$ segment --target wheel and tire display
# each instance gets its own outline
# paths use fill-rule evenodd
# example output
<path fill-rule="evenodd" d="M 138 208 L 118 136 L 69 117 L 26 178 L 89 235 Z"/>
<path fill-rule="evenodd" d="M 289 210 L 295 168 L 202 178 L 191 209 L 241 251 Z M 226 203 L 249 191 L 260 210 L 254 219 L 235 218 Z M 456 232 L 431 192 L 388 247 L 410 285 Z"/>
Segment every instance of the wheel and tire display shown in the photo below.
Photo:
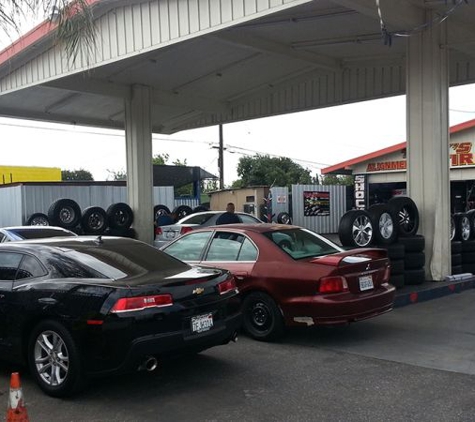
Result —
<path fill-rule="evenodd" d="M 388 203 L 389 208 L 396 217 L 396 221 L 399 236 L 414 236 L 417 232 L 419 225 L 419 213 L 416 205 L 412 199 L 408 197 L 400 196 L 402 197 L 394 197 L 389 200 Z"/>
<path fill-rule="evenodd" d="M 158 217 L 162 215 L 166 215 L 170 214 L 170 210 L 167 206 L 159 204 L 154 206 L 154 221 L 156 221 Z"/>
<path fill-rule="evenodd" d="M 125 203 L 116 203 L 109 206 L 106 212 L 108 220 L 108 224 L 111 229 L 129 229 L 133 222 L 133 212 L 129 205 Z"/>
<path fill-rule="evenodd" d="M 286 224 L 290 225 L 292 224 L 292 220 L 290 216 L 287 212 L 282 212 L 277 215 L 277 222 L 280 224 Z"/>
<path fill-rule="evenodd" d="M 340 241 L 343 246 L 360 247 L 366 247 L 373 241 L 373 227 L 370 216 L 366 211 L 360 210 L 350 210 L 341 217 L 338 233 Z"/>
<path fill-rule="evenodd" d="M 399 239 L 399 243 L 403 245 L 404 245 L 405 253 L 408 254 L 413 253 L 420 252 L 424 251 L 425 245 L 425 237 L 422 235 L 414 235 L 416 236 L 408 237 L 404 237 Z"/>
<path fill-rule="evenodd" d="M 471 231 L 472 237 L 475 237 L 475 209 L 472 209 L 468 211 L 467 210 L 466 215 L 469 220 Z"/>
<path fill-rule="evenodd" d="M 453 215 L 451 215 L 450 220 L 450 241 L 454 241 L 456 229 L 455 231 L 455 223 Z"/>
<path fill-rule="evenodd" d="M 49 226 L 49 221 L 48 216 L 42 213 L 34 213 L 27 219 L 26 224 L 26 225 L 33 226 L 37 225 L 40 226 Z"/>
<path fill-rule="evenodd" d="M 102 207 L 92 206 L 85 209 L 82 216 L 81 221 L 81 226 L 85 234 L 103 234 L 107 226 L 107 213 Z"/>
<path fill-rule="evenodd" d="M 59 199 L 54 202 L 50 207 L 48 211 L 48 218 L 51 225 L 58 226 L 68 229 L 72 229 L 78 225 L 81 219 L 81 211 L 79 206 L 74 200 L 68 199 Z"/>
<path fill-rule="evenodd" d="M 180 205 L 173 210 L 173 213 L 176 215 L 178 220 L 179 220 L 193 213 L 193 211 L 191 207 L 184 205 Z"/>
<path fill-rule="evenodd" d="M 83 380 L 81 370 L 80 357 L 79 352 L 72 337 L 66 328 L 58 322 L 51 320 L 45 320 L 37 325 L 33 330 L 30 337 L 28 347 L 28 361 L 31 373 L 42 390 L 49 395 L 56 397 L 64 397 L 76 391 L 81 387 Z"/>
<path fill-rule="evenodd" d="M 393 243 L 397 239 L 398 231 L 396 224 L 396 217 L 391 210 L 386 204 L 377 204 L 369 207 L 368 212 L 370 216 L 374 231 L 374 239 L 377 244 L 384 245 Z"/>
<path fill-rule="evenodd" d="M 465 213 L 457 213 L 453 215 L 455 228 L 454 240 L 459 240 L 465 242 L 469 240 L 471 236 L 471 227 L 469 219 Z"/>
<path fill-rule="evenodd" d="M 272 341 L 277 339 L 283 335 L 284 331 L 284 323 L 283 318 L 277 305 L 273 299 L 265 293 L 259 292 L 252 292 L 244 300 L 242 305 L 243 311 L 243 327 L 247 334 L 256 340 L 267 341 Z"/>

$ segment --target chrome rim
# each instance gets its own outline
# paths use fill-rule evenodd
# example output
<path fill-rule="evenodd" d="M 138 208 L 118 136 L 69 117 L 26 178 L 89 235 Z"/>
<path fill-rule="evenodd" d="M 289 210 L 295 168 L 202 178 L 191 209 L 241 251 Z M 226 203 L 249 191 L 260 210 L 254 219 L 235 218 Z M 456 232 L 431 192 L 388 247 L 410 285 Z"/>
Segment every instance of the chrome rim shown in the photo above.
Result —
<path fill-rule="evenodd" d="M 390 214 L 388 213 L 382 213 L 379 220 L 379 230 L 381 235 L 385 240 L 390 239 L 393 234 L 394 230 L 394 225 L 393 220 Z"/>
<path fill-rule="evenodd" d="M 464 241 L 468 240 L 470 237 L 470 223 L 468 218 L 466 217 L 462 217 L 461 222 L 461 236 Z"/>
<path fill-rule="evenodd" d="M 68 375 L 70 366 L 68 349 L 60 336 L 55 331 L 44 331 L 37 338 L 34 349 L 34 359 L 37 371 L 42 380 L 49 386 L 59 386 L 64 382 Z"/>
<path fill-rule="evenodd" d="M 456 228 L 455 227 L 454 219 L 455 218 L 451 217 L 450 224 L 450 240 L 452 241 L 455 237 Z"/>
<path fill-rule="evenodd" d="M 89 216 L 88 221 L 88 226 L 94 229 L 100 229 L 104 226 L 105 222 L 104 216 L 99 213 L 93 213 Z"/>
<path fill-rule="evenodd" d="M 30 225 L 41 226 L 48 226 L 49 224 L 47 220 L 43 217 L 37 217 L 33 218 Z"/>
<path fill-rule="evenodd" d="M 75 216 L 75 214 L 72 208 L 66 207 L 63 208 L 62 207 L 59 214 L 61 222 L 66 223 L 66 224 L 70 223 L 74 220 Z"/>
<path fill-rule="evenodd" d="M 412 214 L 408 208 L 405 207 L 401 208 L 401 209 L 398 214 L 399 220 L 399 225 L 403 227 L 406 232 L 410 232 L 414 228 L 415 224 Z"/>
<path fill-rule="evenodd" d="M 353 239 L 358 246 L 367 246 L 371 242 L 373 235 L 373 228 L 369 217 L 365 215 L 361 215 L 354 220 L 352 230 Z"/>

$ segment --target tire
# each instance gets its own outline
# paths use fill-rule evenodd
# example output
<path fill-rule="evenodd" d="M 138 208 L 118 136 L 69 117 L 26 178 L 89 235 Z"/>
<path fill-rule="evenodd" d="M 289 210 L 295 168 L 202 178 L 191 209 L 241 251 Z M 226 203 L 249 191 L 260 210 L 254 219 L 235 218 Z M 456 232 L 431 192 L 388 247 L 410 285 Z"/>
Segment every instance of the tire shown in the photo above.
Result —
<path fill-rule="evenodd" d="M 173 212 L 176 216 L 177 220 L 179 220 L 193 213 L 193 211 L 191 207 L 184 205 L 180 205 L 173 210 Z"/>
<path fill-rule="evenodd" d="M 47 394 L 54 397 L 63 397 L 68 396 L 75 392 L 82 387 L 84 381 L 84 377 L 82 373 L 81 358 L 77 347 L 69 331 L 62 325 L 56 321 L 52 320 L 46 320 L 41 322 L 33 329 L 29 339 L 28 348 L 28 361 L 31 373 L 42 390 Z M 49 360 L 46 349 L 50 351 L 61 352 Z M 59 367 L 53 360 L 59 359 L 63 366 Z M 46 369 L 52 363 L 51 370 Z M 58 385 L 52 385 L 56 380 Z"/>
<path fill-rule="evenodd" d="M 278 306 L 272 298 L 266 294 L 261 292 L 254 292 L 246 296 L 242 304 L 243 314 L 243 327 L 246 333 L 251 337 L 260 341 L 274 341 L 281 337 L 284 333 L 284 321 Z"/>
<path fill-rule="evenodd" d="M 468 211 L 467 210 L 466 214 L 469 220 L 471 229 L 471 237 L 474 238 L 475 236 L 475 209 L 473 209 Z"/>
<path fill-rule="evenodd" d="M 419 285 L 424 283 L 425 279 L 425 271 L 422 267 L 421 269 L 417 269 L 405 270 L 404 275 L 404 281 L 405 285 Z"/>
<path fill-rule="evenodd" d="M 404 287 L 405 283 L 404 282 L 404 276 L 403 274 L 400 274 L 396 275 L 391 275 L 390 280 L 389 278 L 389 283 L 393 285 L 397 289 Z"/>
<path fill-rule="evenodd" d="M 50 226 L 49 221 L 48 216 L 42 213 L 34 213 L 27 219 L 26 224 L 26 225 L 31 226 L 37 226 L 35 225 L 42 226 Z"/>
<path fill-rule="evenodd" d="M 286 212 L 282 212 L 277 215 L 277 222 L 280 224 L 285 224 L 290 225 L 292 224 L 292 220 L 290 215 Z"/>
<path fill-rule="evenodd" d="M 388 258 L 391 260 L 403 260 L 405 255 L 405 247 L 403 244 L 399 243 L 394 243 L 396 244 L 388 245 L 384 246 L 388 253 Z"/>
<path fill-rule="evenodd" d="M 475 263 L 464 263 L 463 265 L 462 263 L 463 272 L 466 273 L 470 273 L 475 274 Z"/>
<path fill-rule="evenodd" d="M 106 212 L 108 219 L 108 227 L 116 229 L 129 229 L 133 222 L 133 212 L 129 205 L 125 203 L 116 203 L 109 206 Z"/>
<path fill-rule="evenodd" d="M 455 266 L 461 265 L 462 263 L 462 254 L 452 254 L 451 257 L 451 263 L 452 267 Z"/>
<path fill-rule="evenodd" d="M 463 253 L 470 252 L 475 252 L 475 240 L 470 240 L 472 241 L 462 242 L 461 243 L 462 247 L 462 251 Z"/>
<path fill-rule="evenodd" d="M 340 221 L 338 233 L 340 241 L 343 246 L 358 247 L 367 247 L 373 240 L 374 231 L 369 214 L 363 210 L 350 210 L 343 215 Z"/>
<path fill-rule="evenodd" d="M 162 215 L 166 215 L 170 214 L 170 210 L 167 206 L 159 204 L 154 206 L 154 221 L 157 221 L 157 218 Z"/>
<path fill-rule="evenodd" d="M 108 219 L 106 211 L 102 207 L 92 206 L 87 208 L 83 212 L 81 220 L 81 226 L 83 230 L 84 234 L 98 235 L 104 233 L 107 227 L 107 223 Z"/>
<path fill-rule="evenodd" d="M 467 264 L 474 263 L 475 265 L 475 252 L 465 252 L 460 255 L 461 257 L 461 261 L 463 264 Z M 452 259 L 453 261 L 453 256 Z"/>
<path fill-rule="evenodd" d="M 415 252 L 411 253 L 406 253 L 404 260 L 404 262 L 405 270 L 418 269 L 423 268 L 425 264 L 425 254 L 422 252 Z"/>
<path fill-rule="evenodd" d="M 376 243 L 382 245 L 390 244 L 394 243 L 398 236 L 398 232 L 396 222 L 396 217 L 386 204 L 377 204 L 369 207 L 368 212 L 370 216 L 374 230 L 374 238 Z"/>
<path fill-rule="evenodd" d="M 425 247 L 425 240 L 424 236 L 420 235 L 414 235 L 416 236 L 408 237 L 404 237 L 400 238 L 398 242 L 404 245 L 405 250 L 406 254 L 409 253 L 420 252 L 424 251 Z"/>
<path fill-rule="evenodd" d="M 456 231 L 455 226 L 455 221 L 453 215 L 451 215 L 450 218 L 450 241 L 454 241 Z"/>
<path fill-rule="evenodd" d="M 471 236 L 471 227 L 469 219 L 465 213 L 457 213 L 453 215 L 454 220 L 455 228 L 454 240 L 459 240 L 463 242 L 469 241 Z"/>
<path fill-rule="evenodd" d="M 388 207 L 396 217 L 396 222 L 398 229 L 398 234 L 403 237 L 414 236 L 417 232 L 419 225 L 419 213 L 416 205 L 412 199 L 408 197 L 401 196 L 391 198 L 388 202 Z"/>
<path fill-rule="evenodd" d="M 452 241 L 451 244 L 451 254 L 460 254 L 462 251 L 462 242 L 458 241 Z"/>
<path fill-rule="evenodd" d="M 453 275 L 462 274 L 463 272 L 463 266 L 461 265 L 452 265 L 451 270 L 451 274 Z"/>
<path fill-rule="evenodd" d="M 193 213 L 209 211 L 209 208 L 205 206 L 200 205 L 198 206 L 193 209 Z"/>
<path fill-rule="evenodd" d="M 80 223 L 81 217 L 81 211 L 79 205 L 74 200 L 68 199 L 59 199 L 52 203 L 48 211 L 48 218 L 51 225 L 55 226 L 59 226 L 67 229 L 71 229 L 75 227 Z"/>
<path fill-rule="evenodd" d="M 404 273 L 405 267 L 404 259 L 399 259 L 397 260 L 390 260 L 391 270 L 391 277 L 394 275 L 399 275 Z"/>

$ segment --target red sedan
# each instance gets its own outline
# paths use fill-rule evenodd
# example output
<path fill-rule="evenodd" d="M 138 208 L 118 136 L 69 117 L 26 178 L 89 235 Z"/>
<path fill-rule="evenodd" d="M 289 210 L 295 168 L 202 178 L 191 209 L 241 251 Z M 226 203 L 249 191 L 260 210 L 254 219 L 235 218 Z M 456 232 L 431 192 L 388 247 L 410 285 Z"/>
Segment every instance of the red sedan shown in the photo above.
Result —
<path fill-rule="evenodd" d="M 259 340 L 273 340 L 282 335 L 286 326 L 301 326 L 345 324 L 376 316 L 392 310 L 395 288 L 389 284 L 390 266 L 385 250 L 373 248 L 345 250 L 318 234 L 296 226 L 268 224 L 235 224 L 198 229 L 183 236 L 161 249 L 175 257 L 188 263 L 219 267 L 230 270 L 234 275 L 243 298 L 244 329 L 252 337 Z"/>

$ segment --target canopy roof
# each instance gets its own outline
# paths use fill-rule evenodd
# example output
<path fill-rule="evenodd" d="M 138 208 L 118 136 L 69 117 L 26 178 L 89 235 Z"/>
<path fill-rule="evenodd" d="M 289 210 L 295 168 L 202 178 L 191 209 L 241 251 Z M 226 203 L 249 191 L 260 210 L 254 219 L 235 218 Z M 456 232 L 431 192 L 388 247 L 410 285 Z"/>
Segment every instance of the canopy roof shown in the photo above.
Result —
<path fill-rule="evenodd" d="M 68 61 L 63 48 L 54 42 L 55 29 L 45 22 L 0 54 L 0 115 L 111 128 L 124 128 L 124 99 L 131 97 L 131 85 L 140 84 L 153 87 L 152 125 L 155 133 L 172 133 L 181 130 L 360 101 L 405 93 L 406 38 L 394 36 L 383 42 L 378 11 L 375 0 L 191 0 L 187 1 L 169 0 L 90 0 L 97 25 L 97 45 L 92 55 L 80 54 L 75 62 Z M 426 30 L 438 23 L 448 10 L 448 34 L 450 53 L 450 81 L 452 85 L 475 82 L 475 5 L 461 1 L 401 0 L 397 1 L 381 1 L 381 13 L 387 30 L 393 32 Z"/>

